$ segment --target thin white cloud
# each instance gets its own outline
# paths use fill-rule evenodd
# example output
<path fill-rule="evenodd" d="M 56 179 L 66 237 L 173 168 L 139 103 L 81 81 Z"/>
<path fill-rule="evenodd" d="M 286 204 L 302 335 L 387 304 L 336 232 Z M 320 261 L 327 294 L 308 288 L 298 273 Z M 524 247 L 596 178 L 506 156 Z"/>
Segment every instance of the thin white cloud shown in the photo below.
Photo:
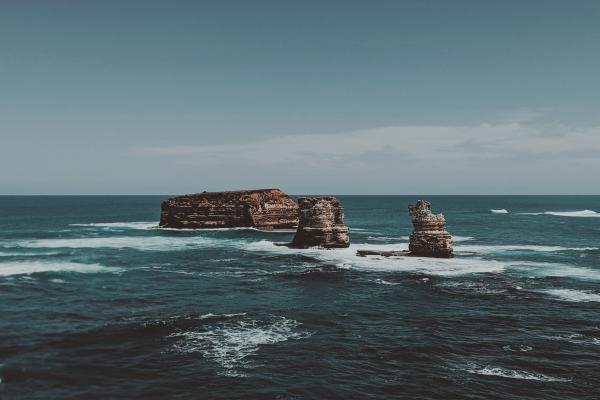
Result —
<path fill-rule="evenodd" d="M 273 164 L 294 162 L 309 165 L 347 161 L 357 157 L 371 157 L 375 164 L 379 155 L 396 155 L 405 159 L 423 161 L 434 160 L 481 159 L 536 156 L 552 156 L 575 157 L 579 154 L 588 154 L 600 151 L 600 127 L 574 129 L 560 124 L 544 124 L 523 120 L 494 124 L 487 123 L 469 126 L 392 126 L 338 133 L 321 134 L 285 135 L 246 143 L 222 145 L 181 145 L 161 147 L 142 147 L 133 149 L 133 153 L 140 156 L 162 157 L 173 158 L 180 163 L 217 164 L 227 162 L 265 164 Z"/>

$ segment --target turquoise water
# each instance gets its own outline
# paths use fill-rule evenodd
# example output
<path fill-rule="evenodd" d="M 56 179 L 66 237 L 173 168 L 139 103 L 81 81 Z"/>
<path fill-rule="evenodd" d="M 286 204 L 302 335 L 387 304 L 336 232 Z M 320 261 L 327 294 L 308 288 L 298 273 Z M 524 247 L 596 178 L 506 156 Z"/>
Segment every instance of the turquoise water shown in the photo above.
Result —
<path fill-rule="evenodd" d="M 176 231 L 156 229 L 162 196 L 34 197 L 3 196 L 0 201 L 0 397 L 8 399 L 152 398 L 285 399 L 321 398 L 500 399 L 596 399 L 600 397 L 600 218 L 600 196 L 447 196 L 426 196 L 436 211 L 443 211 L 455 240 L 456 259 L 446 260 L 411 258 L 384 259 L 355 257 L 356 249 L 405 249 L 411 229 L 406 207 L 420 196 L 340 196 L 351 232 L 352 248 L 337 250 L 295 250 L 273 246 L 274 242 L 290 241 L 293 233 L 266 233 L 253 230 Z"/>

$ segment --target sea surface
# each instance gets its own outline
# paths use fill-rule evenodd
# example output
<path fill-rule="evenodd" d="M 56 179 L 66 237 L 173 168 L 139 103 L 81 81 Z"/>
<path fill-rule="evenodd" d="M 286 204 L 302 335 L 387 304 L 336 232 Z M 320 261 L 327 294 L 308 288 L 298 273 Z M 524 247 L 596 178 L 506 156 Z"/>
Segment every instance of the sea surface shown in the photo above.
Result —
<path fill-rule="evenodd" d="M 168 196 L 56 196 L 22 197 L 0 196 L 0 399 L 331 399 L 600 399 L 600 196 L 340 196 L 353 245 L 347 250 L 293 250 L 273 244 L 292 240 L 292 232 L 262 232 L 248 229 L 181 231 L 156 229 L 161 201 Z M 406 250 L 411 227 L 406 206 L 421 197 L 432 201 L 434 211 L 443 211 L 455 243 L 455 259 L 356 257 L 356 249 Z"/>

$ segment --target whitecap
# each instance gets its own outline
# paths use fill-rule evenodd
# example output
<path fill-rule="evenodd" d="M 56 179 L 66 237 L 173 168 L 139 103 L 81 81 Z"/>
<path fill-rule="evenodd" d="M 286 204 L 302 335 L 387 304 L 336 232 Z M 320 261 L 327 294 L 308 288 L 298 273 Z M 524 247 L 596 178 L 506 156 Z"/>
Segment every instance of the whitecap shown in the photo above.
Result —
<path fill-rule="evenodd" d="M 376 284 L 388 285 L 395 286 L 393 285 L 398 285 L 401 283 L 395 282 L 390 282 L 383 279 L 376 279 L 372 282 L 378 283 Z"/>
<path fill-rule="evenodd" d="M 503 350 L 507 351 L 516 352 L 528 352 L 532 350 L 533 349 L 531 346 L 521 345 L 505 345 L 507 346 L 503 346 Z"/>
<path fill-rule="evenodd" d="M 529 380 L 545 382 L 569 382 L 571 379 L 550 376 L 539 373 L 522 370 L 513 370 L 501 367 L 497 367 L 487 366 L 483 367 L 474 365 L 466 369 L 466 372 L 473 374 L 487 376 L 492 376 L 504 378 L 514 379 Z"/>
<path fill-rule="evenodd" d="M 508 210 L 504 209 L 491 209 L 490 212 L 497 214 L 507 214 L 509 213 Z"/>
<path fill-rule="evenodd" d="M 0 276 L 25 275 L 43 272 L 66 272 L 89 273 L 116 272 L 121 271 L 119 268 L 107 267 L 97 264 L 87 264 L 71 262 L 46 262 L 39 261 L 35 262 L 6 262 L 0 263 Z"/>
<path fill-rule="evenodd" d="M 228 376 L 245 376 L 243 370 L 252 366 L 247 358 L 255 354 L 265 345 L 274 344 L 290 340 L 297 340 L 309 337 L 313 334 L 297 329 L 301 324 L 297 321 L 283 317 L 276 317 L 269 321 L 247 320 L 224 321 L 209 329 L 180 332 L 175 332 L 167 337 L 178 340 L 172 347 L 175 351 L 186 353 L 199 353 L 204 357 L 217 363 L 224 370 L 219 373 Z"/>
<path fill-rule="evenodd" d="M 572 302 L 600 302 L 600 294 L 595 293 L 591 291 L 585 290 L 563 289 L 546 289 L 542 290 L 539 290 L 539 292 L 547 294 L 551 296 L 556 297 L 563 301 Z"/>
<path fill-rule="evenodd" d="M 587 336 L 577 333 L 573 333 L 571 334 L 565 334 L 553 336 L 543 336 L 546 338 L 551 340 L 555 340 L 564 341 L 572 344 L 583 345 L 593 345 L 595 346 L 600 345 L 600 338 L 596 337 Z"/>
<path fill-rule="evenodd" d="M 199 319 L 206 319 L 225 318 L 232 318 L 240 316 L 244 316 L 247 314 L 245 313 L 238 313 L 222 314 L 218 314 L 208 313 L 200 316 Z"/>

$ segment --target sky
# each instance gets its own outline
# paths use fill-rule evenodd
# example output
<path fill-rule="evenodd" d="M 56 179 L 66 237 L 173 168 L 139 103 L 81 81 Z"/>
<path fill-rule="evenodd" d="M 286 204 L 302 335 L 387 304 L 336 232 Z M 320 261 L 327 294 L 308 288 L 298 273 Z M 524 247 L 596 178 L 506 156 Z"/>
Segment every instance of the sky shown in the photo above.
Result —
<path fill-rule="evenodd" d="M 600 0 L 447 1 L 421 0 L 126 1 L 0 0 L 0 194 L 177 194 L 207 191 L 278 187 L 291 194 L 600 194 Z"/>

